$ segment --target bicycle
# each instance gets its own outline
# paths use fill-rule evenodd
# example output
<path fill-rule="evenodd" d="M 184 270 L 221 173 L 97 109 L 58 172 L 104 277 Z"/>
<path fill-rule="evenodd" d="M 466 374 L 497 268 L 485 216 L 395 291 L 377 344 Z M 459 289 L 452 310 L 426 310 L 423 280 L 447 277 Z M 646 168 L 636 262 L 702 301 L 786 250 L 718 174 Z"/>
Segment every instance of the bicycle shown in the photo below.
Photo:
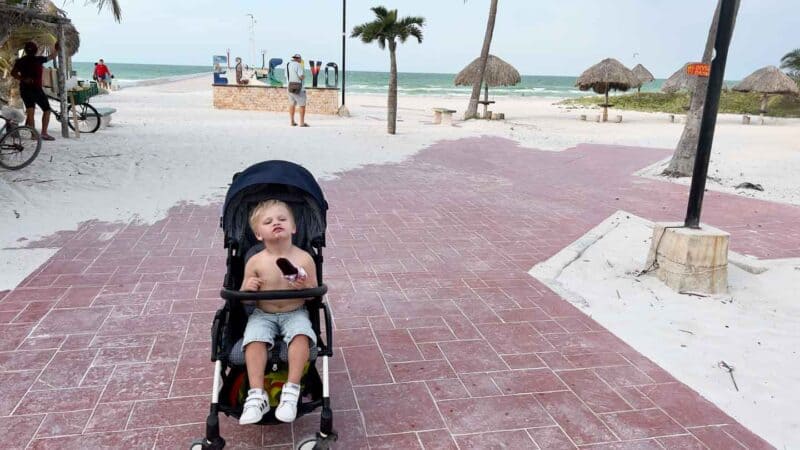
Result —
<path fill-rule="evenodd" d="M 94 107 L 88 103 L 79 103 L 72 108 L 68 108 L 68 115 L 67 120 L 69 128 L 74 130 L 75 116 L 77 116 L 78 130 L 82 133 L 94 133 L 99 129 L 101 122 L 100 115 Z M 61 122 L 62 117 L 60 113 L 60 101 L 58 98 L 48 95 L 48 99 L 51 104 L 51 109 L 57 121 Z M 56 102 L 54 107 L 53 102 Z"/>
<path fill-rule="evenodd" d="M 3 125 L 0 128 L 0 167 L 11 170 L 18 170 L 30 165 L 40 152 L 42 142 L 41 137 L 35 129 L 26 125 L 18 125 L 17 119 L 20 117 L 13 117 L 12 113 L 14 110 L 4 108 L 0 113 L 0 117 L 3 121 Z M 4 99 L 0 99 L 0 106 L 7 103 Z"/>

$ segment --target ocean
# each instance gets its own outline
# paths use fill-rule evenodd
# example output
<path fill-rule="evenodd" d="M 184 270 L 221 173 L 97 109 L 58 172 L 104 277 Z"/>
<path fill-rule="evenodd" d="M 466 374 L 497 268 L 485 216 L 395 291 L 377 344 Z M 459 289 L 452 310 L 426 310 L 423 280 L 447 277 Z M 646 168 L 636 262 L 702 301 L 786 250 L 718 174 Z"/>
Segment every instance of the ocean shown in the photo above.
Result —
<path fill-rule="evenodd" d="M 211 66 L 156 65 L 152 64 L 128 64 L 107 62 L 108 66 L 115 76 L 114 82 L 123 87 L 155 83 L 183 78 L 205 73 L 210 74 Z M 490 96 L 576 97 L 596 94 L 579 91 L 574 85 L 577 76 L 552 76 L 524 75 L 521 82 L 517 86 L 489 88 Z M 398 95 L 409 95 L 470 96 L 471 87 L 456 87 L 453 83 L 456 74 L 426 73 L 402 73 L 398 73 Z M 385 72 L 355 71 L 347 71 L 347 91 L 351 93 L 378 94 L 385 94 L 388 88 L 389 73 Z M 94 65 L 92 62 L 73 62 L 73 68 L 81 79 L 91 79 Z M 643 92 L 657 92 L 665 80 L 657 80 L 642 87 Z M 319 85 L 325 85 L 324 67 L 319 73 Z M 280 80 L 282 78 L 282 70 L 278 68 Z M 311 77 L 309 72 L 306 79 L 310 81 Z"/>

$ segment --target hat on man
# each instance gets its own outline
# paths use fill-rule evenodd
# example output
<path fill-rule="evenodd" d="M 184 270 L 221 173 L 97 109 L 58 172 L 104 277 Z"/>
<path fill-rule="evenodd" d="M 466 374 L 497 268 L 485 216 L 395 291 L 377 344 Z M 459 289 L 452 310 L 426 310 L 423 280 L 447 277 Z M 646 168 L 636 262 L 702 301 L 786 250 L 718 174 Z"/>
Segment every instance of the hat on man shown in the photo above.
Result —
<path fill-rule="evenodd" d="M 299 54 L 294 54 L 292 57 L 292 59 L 296 60 L 300 60 L 301 59 L 301 55 Z"/>

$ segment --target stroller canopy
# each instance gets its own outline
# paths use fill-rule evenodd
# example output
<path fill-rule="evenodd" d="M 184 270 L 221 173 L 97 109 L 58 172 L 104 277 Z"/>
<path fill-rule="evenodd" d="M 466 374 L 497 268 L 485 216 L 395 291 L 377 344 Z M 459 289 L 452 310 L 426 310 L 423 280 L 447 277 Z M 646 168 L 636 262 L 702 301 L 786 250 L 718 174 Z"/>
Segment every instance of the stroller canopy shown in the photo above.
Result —
<path fill-rule="evenodd" d="M 286 202 L 292 209 L 298 229 L 294 244 L 306 249 L 315 238 L 324 238 L 328 205 L 320 188 L 313 175 L 303 167 L 289 161 L 273 160 L 258 163 L 235 175 L 226 196 L 221 224 L 227 239 L 233 239 L 246 247 L 254 243 L 248 220 L 250 209 L 261 201 L 269 199 L 276 199 Z"/>

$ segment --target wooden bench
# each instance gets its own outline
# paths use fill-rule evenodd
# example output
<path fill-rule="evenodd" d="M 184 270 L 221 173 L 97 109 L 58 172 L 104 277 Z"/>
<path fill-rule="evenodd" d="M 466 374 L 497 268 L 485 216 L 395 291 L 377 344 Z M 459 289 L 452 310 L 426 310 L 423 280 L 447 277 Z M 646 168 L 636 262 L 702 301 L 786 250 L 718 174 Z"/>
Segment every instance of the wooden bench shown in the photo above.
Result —
<path fill-rule="evenodd" d="M 445 119 L 445 123 L 452 124 L 452 116 L 457 110 L 452 110 L 445 108 L 433 108 L 434 114 L 433 124 L 440 124 L 443 122 L 443 118 Z"/>
<path fill-rule="evenodd" d="M 100 116 L 101 125 L 100 123 L 101 128 L 105 128 L 110 124 L 113 112 L 114 113 L 118 111 L 114 108 L 110 108 L 97 107 L 95 108 Z"/>

